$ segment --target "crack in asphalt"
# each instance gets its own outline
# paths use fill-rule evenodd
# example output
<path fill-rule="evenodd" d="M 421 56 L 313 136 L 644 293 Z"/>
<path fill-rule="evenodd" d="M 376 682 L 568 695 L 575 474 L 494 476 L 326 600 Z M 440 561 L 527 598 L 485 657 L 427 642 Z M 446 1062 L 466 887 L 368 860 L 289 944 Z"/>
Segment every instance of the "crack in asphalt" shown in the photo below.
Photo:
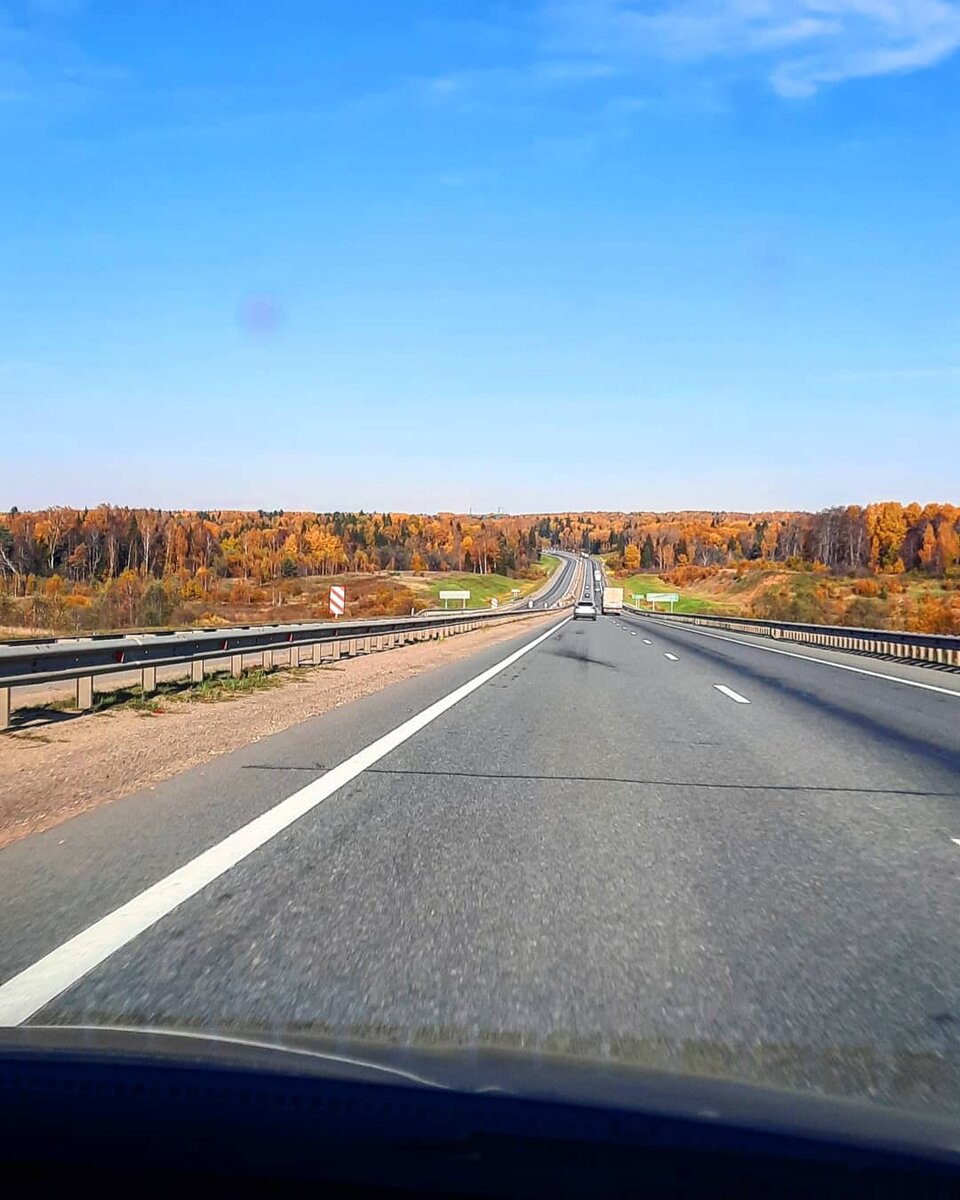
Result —
<path fill-rule="evenodd" d="M 447 770 L 431 770 L 369 767 L 363 774 L 399 776 L 446 777 L 498 781 L 527 781 L 618 784 L 678 788 L 699 788 L 716 790 L 798 792 L 944 798 L 960 799 L 960 791 L 937 791 L 860 787 L 839 787 L 820 785 L 792 785 L 772 783 L 724 783 L 689 780 L 672 780 L 611 776 L 555 775 L 530 773 L 493 773 Z M 245 764 L 243 769 L 282 771 L 304 771 L 323 772 L 329 769 L 321 765 L 269 764 Z"/>

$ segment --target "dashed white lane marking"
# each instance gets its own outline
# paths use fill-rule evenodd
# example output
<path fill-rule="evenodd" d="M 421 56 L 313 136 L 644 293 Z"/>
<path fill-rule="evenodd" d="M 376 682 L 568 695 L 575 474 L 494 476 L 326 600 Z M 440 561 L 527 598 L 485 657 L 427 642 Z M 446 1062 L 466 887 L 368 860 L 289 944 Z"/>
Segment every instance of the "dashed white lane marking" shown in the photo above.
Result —
<path fill-rule="evenodd" d="M 770 653 L 803 660 L 843 671 L 855 673 L 906 686 L 934 692 L 960 700 L 960 690 L 953 689 L 851 665 L 761 644 L 684 625 L 682 628 L 695 635 L 724 641 Z"/>
<path fill-rule="evenodd" d="M 644 644 L 648 645 L 652 645 L 652 640 L 647 638 L 643 638 L 642 640 Z"/>
<path fill-rule="evenodd" d="M 637 636 L 636 632 L 632 631 L 630 631 L 630 636 Z"/>
<path fill-rule="evenodd" d="M 664 656 L 667 659 L 671 661 L 679 661 L 679 657 L 669 653 L 665 653 Z"/>
<path fill-rule="evenodd" d="M 21 1024 L 113 954 L 316 807 L 363 772 L 564 627 L 572 618 L 568 616 L 512 653 L 419 712 L 203 852 L 117 908 L 0 985 L 0 1027 Z"/>
<path fill-rule="evenodd" d="M 742 704 L 749 704 L 750 700 L 724 685 L 714 684 L 715 689 L 736 702 Z"/>
<path fill-rule="evenodd" d="M 951 838 L 951 841 L 959 846 L 960 846 L 960 838 Z"/>

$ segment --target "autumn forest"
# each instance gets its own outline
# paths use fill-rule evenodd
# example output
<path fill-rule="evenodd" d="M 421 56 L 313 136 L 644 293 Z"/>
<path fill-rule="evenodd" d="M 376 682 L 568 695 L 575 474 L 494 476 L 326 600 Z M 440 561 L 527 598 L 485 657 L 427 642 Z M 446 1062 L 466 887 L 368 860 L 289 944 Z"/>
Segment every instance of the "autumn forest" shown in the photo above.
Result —
<path fill-rule="evenodd" d="M 0 625 L 14 633 L 23 628 L 68 631 L 157 626 L 220 619 L 300 619 L 325 615 L 325 589 L 332 576 L 349 576 L 353 613 L 401 612 L 427 604 L 410 585 L 419 576 L 448 572 L 533 579 L 543 552 L 555 547 L 607 555 L 611 569 L 625 576 L 648 572 L 691 591 L 713 589 L 704 606 L 732 604 L 737 582 L 754 572 L 771 586 L 755 588 L 749 605 L 754 613 L 782 609 L 787 617 L 804 596 L 802 618 L 844 622 L 852 610 L 861 621 L 960 633 L 960 508 L 949 504 L 909 505 L 891 502 L 828 509 L 817 513 L 771 512 L 573 513 L 534 515 L 176 511 L 101 506 L 83 511 L 59 506 L 41 511 L 0 513 Z"/>

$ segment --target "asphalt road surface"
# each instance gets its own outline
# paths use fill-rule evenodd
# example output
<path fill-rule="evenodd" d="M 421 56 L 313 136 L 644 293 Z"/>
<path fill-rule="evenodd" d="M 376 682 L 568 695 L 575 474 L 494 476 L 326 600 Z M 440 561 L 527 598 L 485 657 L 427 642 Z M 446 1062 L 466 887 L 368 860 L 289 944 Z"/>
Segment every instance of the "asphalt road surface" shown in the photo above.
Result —
<path fill-rule="evenodd" d="M 0 852 L 0 1022 L 199 1025 L 276 1037 L 303 1027 L 371 1038 L 492 1043 L 621 1058 L 668 1069 L 716 1073 L 910 1105 L 960 1106 L 960 675 L 796 646 L 779 653 L 764 639 L 718 635 L 629 615 L 577 622 L 561 614 L 556 623 L 298 726 Z"/>

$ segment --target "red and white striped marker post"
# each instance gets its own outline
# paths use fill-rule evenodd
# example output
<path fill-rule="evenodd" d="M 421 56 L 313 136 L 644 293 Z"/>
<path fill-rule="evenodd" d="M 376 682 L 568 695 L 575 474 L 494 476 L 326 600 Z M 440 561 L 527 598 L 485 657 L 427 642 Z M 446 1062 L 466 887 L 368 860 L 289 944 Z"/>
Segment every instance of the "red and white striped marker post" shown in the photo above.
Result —
<path fill-rule="evenodd" d="M 334 617 L 340 617 L 344 615 L 345 607 L 345 587 L 340 585 L 334 585 L 330 587 L 329 605 L 331 613 Z"/>

